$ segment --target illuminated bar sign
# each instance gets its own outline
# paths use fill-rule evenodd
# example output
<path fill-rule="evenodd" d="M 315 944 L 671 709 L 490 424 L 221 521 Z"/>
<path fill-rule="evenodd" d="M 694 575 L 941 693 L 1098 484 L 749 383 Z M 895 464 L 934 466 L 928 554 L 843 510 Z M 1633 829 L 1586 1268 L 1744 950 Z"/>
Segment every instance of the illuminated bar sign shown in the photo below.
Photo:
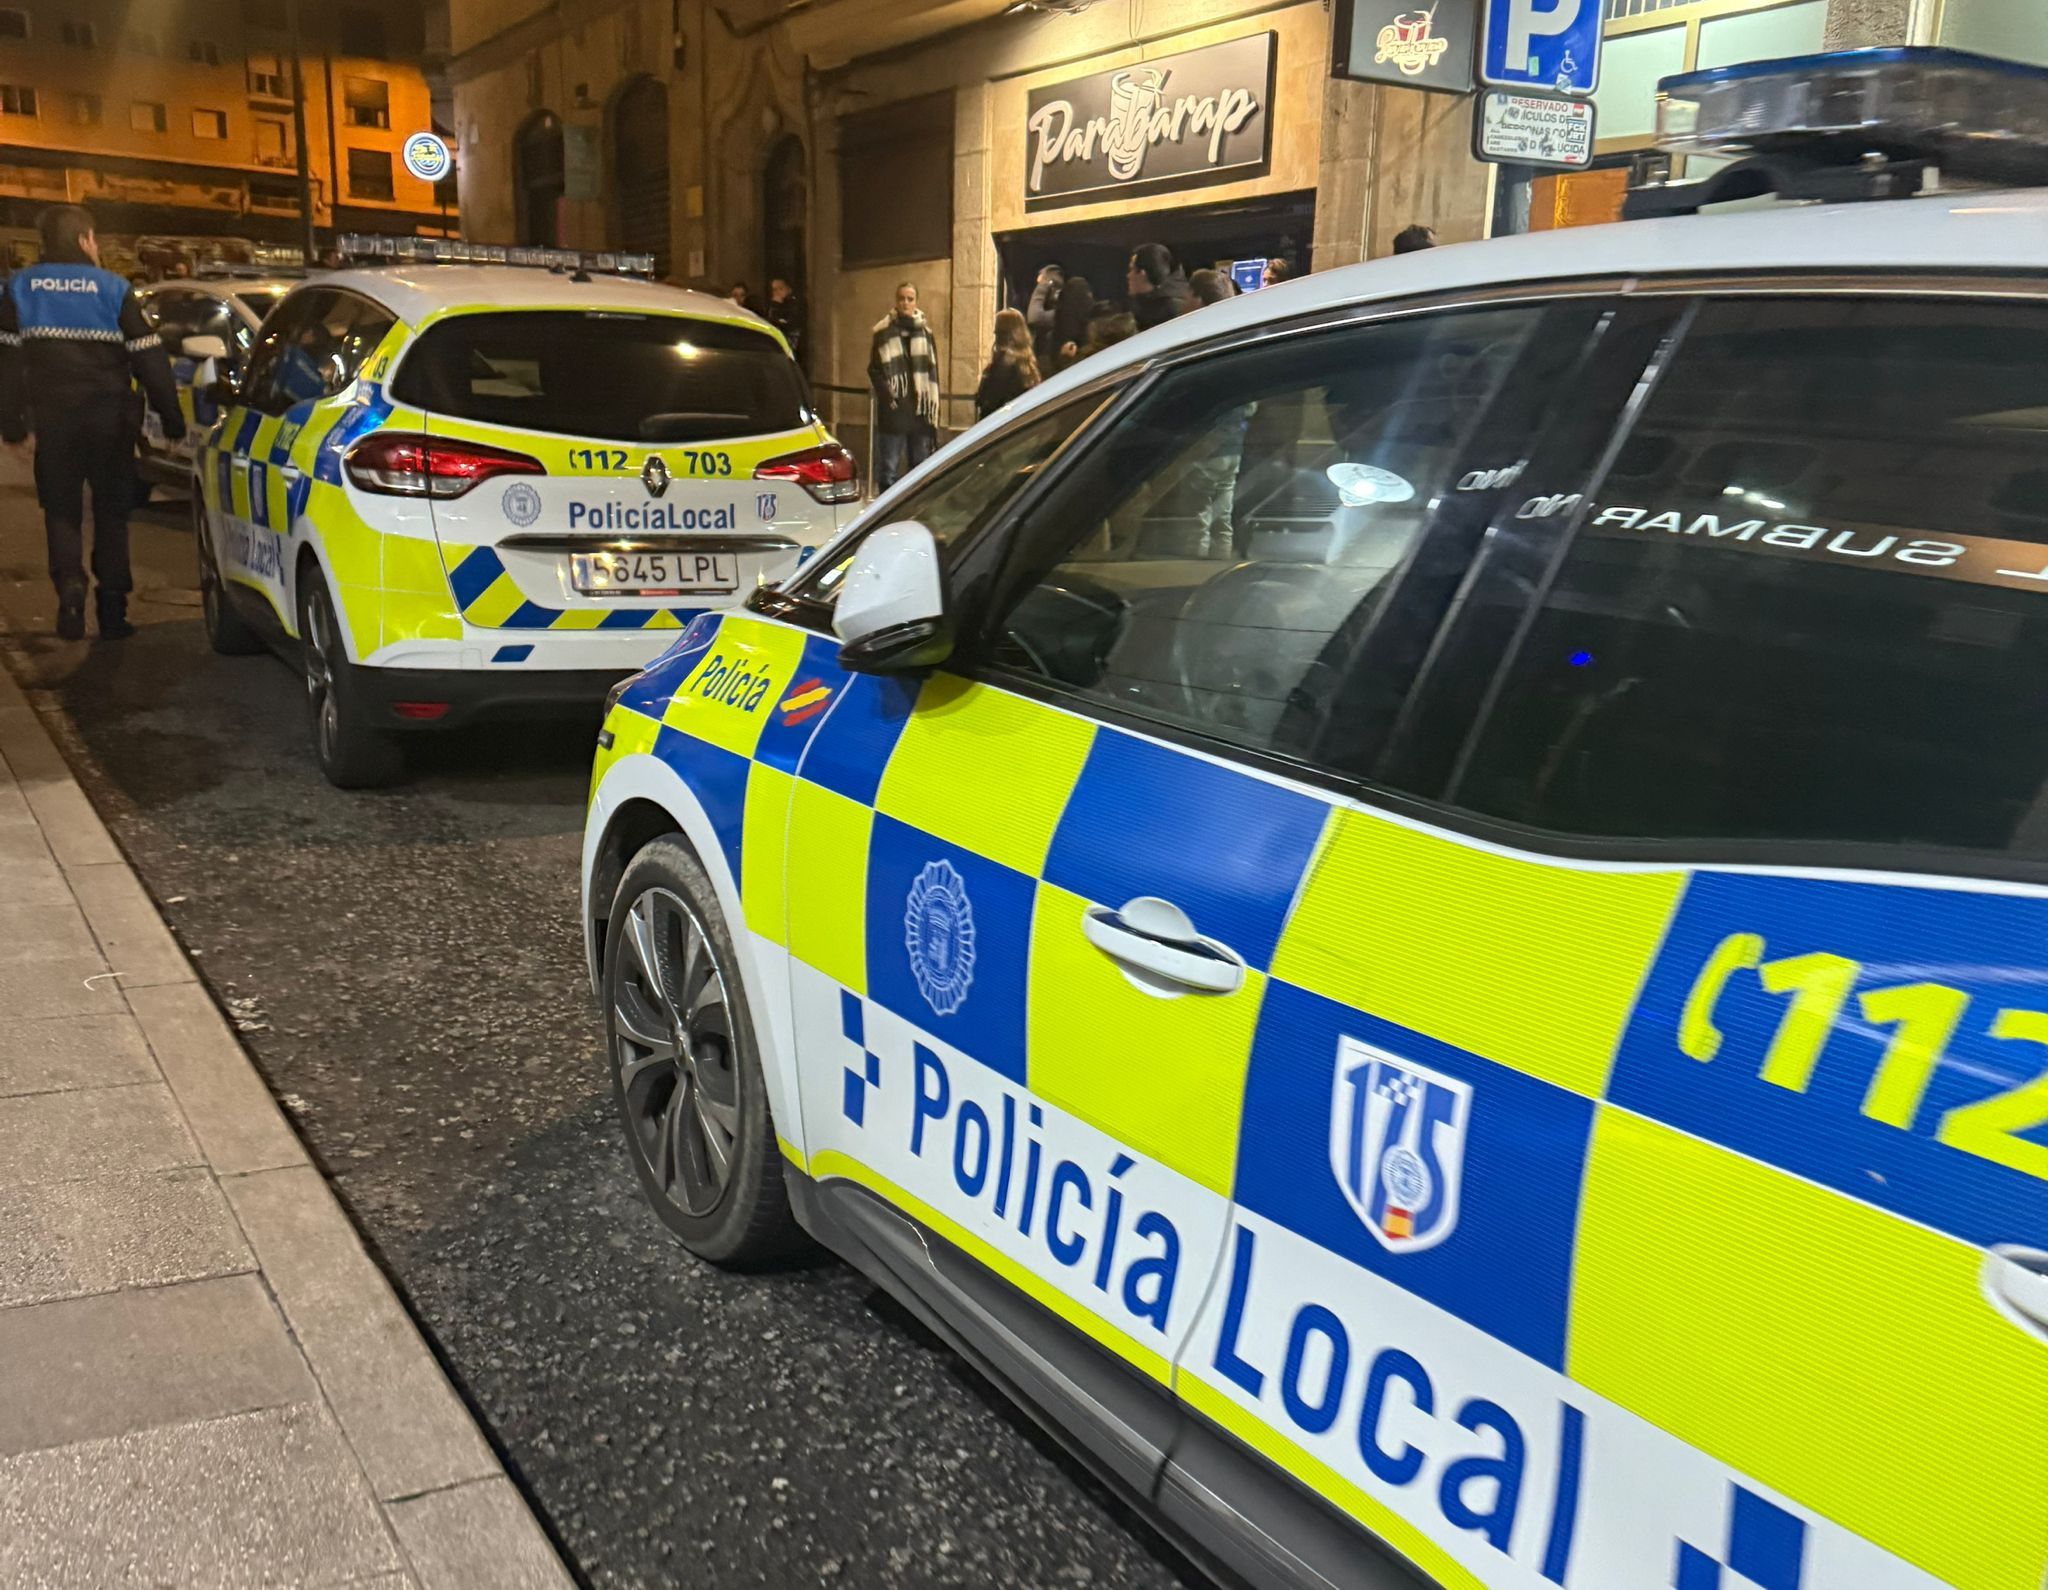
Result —
<path fill-rule="evenodd" d="M 1032 89 L 1026 102 L 1026 209 L 1160 191 L 1259 175 L 1269 168 L 1276 36 L 1269 32 Z"/>

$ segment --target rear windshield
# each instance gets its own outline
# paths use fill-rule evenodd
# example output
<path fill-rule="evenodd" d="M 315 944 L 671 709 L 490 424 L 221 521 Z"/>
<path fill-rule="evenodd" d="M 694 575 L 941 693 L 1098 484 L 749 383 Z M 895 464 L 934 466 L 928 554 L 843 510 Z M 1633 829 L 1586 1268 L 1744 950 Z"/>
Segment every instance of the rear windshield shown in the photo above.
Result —
<path fill-rule="evenodd" d="M 485 312 L 452 317 L 424 333 L 407 355 L 393 383 L 394 397 L 429 411 L 480 423 L 625 441 L 683 443 L 789 431 L 812 423 L 803 377 L 780 345 L 767 333 L 675 316 L 572 311 Z"/>

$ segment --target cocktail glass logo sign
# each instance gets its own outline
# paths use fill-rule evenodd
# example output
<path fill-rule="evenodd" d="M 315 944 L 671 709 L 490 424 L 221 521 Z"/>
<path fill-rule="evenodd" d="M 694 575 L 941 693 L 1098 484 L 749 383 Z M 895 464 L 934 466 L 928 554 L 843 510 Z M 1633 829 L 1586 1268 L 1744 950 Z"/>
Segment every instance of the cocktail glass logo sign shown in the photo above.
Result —
<path fill-rule="evenodd" d="M 1404 75 L 1415 76 L 1437 64 L 1449 47 L 1449 39 L 1432 35 L 1433 10 L 1418 10 L 1395 17 L 1378 31 L 1374 63 L 1395 65 Z"/>
<path fill-rule="evenodd" d="M 1269 154 L 1274 35 L 1266 33 L 1030 91 L 1026 206 L 1033 207 L 1106 190 L 1198 183 L 1264 168 Z"/>

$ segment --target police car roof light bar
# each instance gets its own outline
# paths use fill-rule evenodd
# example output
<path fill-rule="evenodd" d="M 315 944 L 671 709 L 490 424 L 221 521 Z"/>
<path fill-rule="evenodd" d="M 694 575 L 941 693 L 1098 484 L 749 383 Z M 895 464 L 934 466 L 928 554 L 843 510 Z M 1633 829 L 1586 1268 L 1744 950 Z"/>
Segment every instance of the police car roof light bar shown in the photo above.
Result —
<path fill-rule="evenodd" d="M 634 253 L 478 243 L 461 239 L 442 239 L 382 234 L 342 234 L 334 240 L 337 251 L 351 262 L 369 264 L 497 264 L 570 273 L 595 272 L 652 278 L 656 269 L 653 253 Z"/>
<path fill-rule="evenodd" d="M 1630 195 L 1626 215 L 1690 213 L 1705 205 L 1766 196 L 1815 202 L 1910 196 L 1931 185 L 2048 184 L 2048 70 L 1949 48 L 1886 47 L 1746 63 L 1668 77 L 1659 82 L 1657 146 L 1670 153 L 1738 158 L 1740 163 L 1701 181 L 1640 190 Z"/>

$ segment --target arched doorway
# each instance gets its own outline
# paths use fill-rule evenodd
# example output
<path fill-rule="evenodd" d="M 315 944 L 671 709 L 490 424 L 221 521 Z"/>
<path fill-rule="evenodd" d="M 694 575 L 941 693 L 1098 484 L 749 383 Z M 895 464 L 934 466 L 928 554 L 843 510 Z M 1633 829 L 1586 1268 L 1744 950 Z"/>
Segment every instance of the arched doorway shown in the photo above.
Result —
<path fill-rule="evenodd" d="M 520 244 L 534 246 L 557 246 L 559 242 L 559 210 L 565 187 L 564 143 L 561 121 L 553 112 L 538 111 L 525 122 L 516 136 L 514 150 L 514 178 L 517 238 Z"/>
<path fill-rule="evenodd" d="M 611 167 L 614 185 L 614 230 L 618 247 L 624 251 L 653 253 L 657 277 L 667 277 L 671 258 L 668 97 L 665 85 L 654 77 L 640 76 L 629 83 L 616 95 L 611 112 Z"/>
<path fill-rule="evenodd" d="M 806 280 L 806 221 L 808 201 L 807 163 L 803 143 L 794 135 L 784 136 L 772 150 L 764 168 L 762 213 L 764 230 L 762 255 L 765 278 L 783 277 L 802 295 Z"/>

